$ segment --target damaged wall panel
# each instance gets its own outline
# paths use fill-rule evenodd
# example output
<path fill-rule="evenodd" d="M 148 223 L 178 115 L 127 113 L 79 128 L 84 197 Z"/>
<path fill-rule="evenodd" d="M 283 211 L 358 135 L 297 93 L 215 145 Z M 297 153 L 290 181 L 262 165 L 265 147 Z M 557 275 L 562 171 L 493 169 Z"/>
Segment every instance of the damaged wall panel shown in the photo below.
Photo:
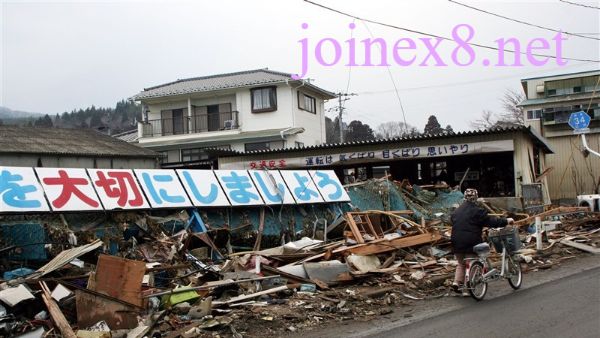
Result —
<path fill-rule="evenodd" d="M 145 263 L 141 261 L 136 261 L 108 255 L 100 255 L 98 259 L 97 269 L 95 275 L 95 291 L 121 300 L 142 307 L 143 303 L 141 296 L 142 281 L 146 270 Z"/>

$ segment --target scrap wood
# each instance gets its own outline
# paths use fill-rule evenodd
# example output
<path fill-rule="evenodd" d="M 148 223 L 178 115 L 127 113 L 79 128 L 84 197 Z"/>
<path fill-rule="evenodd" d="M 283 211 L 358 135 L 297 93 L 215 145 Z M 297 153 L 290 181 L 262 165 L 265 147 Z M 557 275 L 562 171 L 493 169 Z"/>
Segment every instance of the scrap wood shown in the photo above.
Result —
<path fill-rule="evenodd" d="M 377 254 L 390 251 L 394 251 L 401 248 L 415 246 L 434 242 L 441 239 L 441 235 L 436 231 L 410 236 L 401 237 L 390 240 L 383 239 L 364 244 L 361 244 L 353 246 L 340 248 L 332 252 L 335 253 L 347 252 L 362 255 L 368 255 Z"/>
<path fill-rule="evenodd" d="M 247 295 L 243 295 L 231 298 L 227 301 L 223 302 L 213 302 L 213 305 L 231 304 L 259 297 L 263 295 L 266 295 L 275 293 L 289 289 L 293 289 L 298 288 L 301 284 L 293 284 L 289 285 L 281 286 L 266 290 L 254 293 Z"/>
<path fill-rule="evenodd" d="M 119 257 L 101 254 L 98 258 L 96 271 L 94 275 L 93 287 L 88 286 L 88 289 L 108 295 L 139 307 L 143 307 L 143 301 L 140 295 L 144 276 L 146 269 L 146 264 L 142 261 L 131 260 Z"/>
<path fill-rule="evenodd" d="M 141 338 L 145 337 L 150 330 L 155 326 L 158 321 L 162 319 L 167 312 L 168 311 L 162 310 L 164 311 L 160 311 L 157 315 L 151 316 L 150 317 L 150 323 L 147 324 L 149 325 L 141 325 L 136 328 L 127 333 L 127 338 Z"/>
<path fill-rule="evenodd" d="M 547 167 L 542 173 L 536 177 L 534 182 L 537 183 L 541 182 L 554 168 L 555 167 Z"/>
<path fill-rule="evenodd" d="M 401 220 L 409 224 L 418 228 L 418 229 L 422 227 L 422 225 L 407 218 L 402 216 L 403 215 L 410 215 L 414 214 L 411 210 L 393 211 L 371 210 L 367 210 L 369 211 L 365 211 L 365 213 L 370 213 L 386 215 L 390 217 L 393 217 Z"/>
<path fill-rule="evenodd" d="M 252 282 L 259 281 L 281 277 L 281 275 L 274 275 L 270 276 L 260 277 L 228 281 L 222 281 L 218 283 L 210 285 L 205 285 L 193 287 L 185 287 L 173 289 L 168 291 L 160 292 L 143 296 L 143 298 L 148 298 L 179 293 L 198 290 L 208 290 L 214 288 L 231 285 L 238 284 L 246 282 Z"/>
<path fill-rule="evenodd" d="M 77 337 L 68 322 L 64 315 L 54 300 L 51 296 L 51 292 L 45 282 L 41 281 L 39 284 L 43 292 L 41 296 L 48 309 L 53 321 L 59 329 L 63 337 L 70 338 L 75 338 Z"/>
<path fill-rule="evenodd" d="M 567 214 L 583 212 L 590 212 L 590 208 L 586 207 L 558 207 L 553 209 L 540 213 L 521 220 L 515 221 L 515 226 L 521 226 L 528 225 L 535 221 L 535 218 L 538 217 L 542 218 L 550 216 L 554 216 L 563 214 Z"/>
<path fill-rule="evenodd" d="M 560 243 L 566 245 L 582 250 L 588 252 L 595 254 L 600 254 L 600 248 L 598 248 L 588 245 L 581 243 L 576 242 L 568 239 L 567 239 L 560 240 Z"/>
<path fill-rule="evenodd" d="M 383 288 L 379 288 L 373 289 L 369 288 L 369 290 L 361 294 L 364 296 L 370 298 L 376 298 L 384 295 L 387 293 L 395 291 L 395 287 L 385 287 Z"/>
<path fill-rule="evenodd" d="M 103 242 L 100 240 L 95 240 L 94 242 L 67 250 L 61 252 L 49 262 L 45 265 L 29 276 L 25 277 L 25 279 L 31 279 L 38 278 L 54 271 L 62 267 L 77 258 L 102 246 Z"/>

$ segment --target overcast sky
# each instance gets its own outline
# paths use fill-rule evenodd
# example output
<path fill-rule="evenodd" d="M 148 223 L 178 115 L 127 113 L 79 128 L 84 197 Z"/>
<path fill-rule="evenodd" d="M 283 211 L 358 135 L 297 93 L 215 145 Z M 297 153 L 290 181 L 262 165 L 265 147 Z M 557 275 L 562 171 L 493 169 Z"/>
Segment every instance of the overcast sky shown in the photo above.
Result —
<path fill-rule="evenodd" d="M 462 67 L 452 64 L 451 54 L 456 45 L 446 41 L 440 44 L 439 53 L 448 67 L 420 66 L 400 66 L 394 63 L 391 50 L 397 39 L 410 38 L 417 42 L 417 62 L 422 61 L 427 53 L 425 45 L 419 42 L 420 35 L 357 21 L 353 36 L 357 41 L 372 37 L 384 39 L 388 45 L 389 67 L 352 67 L 349 79 L 348 48 L 343 48 L 342 62 L 335 66 L 319 66 L 315 61 L 314 46 L 321 38 L 332 37 L 342 42 L 350 38 L 349 24 L 354 20 L 298 0 L 232 1 L 1 1 L 1 33 L 0 105 L 13 109 L 54 114 L 90 106 L 113 106 L 118 100 L 132 96 L 144 88 L 183 78 L 267 67 L 274 70 L 295 73 L 300 72 L 301 51 L 298 39 L 307 38 L 311 47 L 308 76 L 317 85 L 333 92 L 346 91 L 359 94 L 346 103 L 346 122 L 358 118 L 374 127 L 382 121 L 403 120 L 400 106 L 391 77 L 395 81 L 408 123 L 423 128 L 429 115 L 435 114 L 442 125 L 451 124 L 457 131 L 470 129 L 469 122 L 479 117 L 482 110 L 501 111 L 499 99 L 507 89 L 520 90 L 520 78 L 597 69 L 600 63 L 569 61 L 566 66 L 558 66 L 554 60 L 541 67 L 532 66 L 524 59 L 522 67 L 483 67 L 481 59 L 498 60 L 497 52 L 475 48 L 477 61 L 471 66 Z M 362 17 L 438 35 L 451 36 L 453 27 L 467 23 L 476 30 L 472 42 L 495 46 L 496 39 L 516 37 L 525 46 L 532 38 L 543 38 L 554 44 L 555 33 L 484 14 L 446 1 L 381 0 L 363 1 L 315 1 Z M 600 38 L 600 10 L 574 6 L 556 0 L 546 1 L 464 1 L 472 6 L 531 23 Z M 598 40 L 570 37 L 563 45 L 563 57 L 600 60 L 600 45 Z M 572 0 L 600 7 L 600 1 Z M 365 50 L 357 48 L 357 62 L 361 61 Z M 307 30 L 300 29 L 303 22 L 309 25 Z M 552 50 L 542 54 L 556 53 Z"/>

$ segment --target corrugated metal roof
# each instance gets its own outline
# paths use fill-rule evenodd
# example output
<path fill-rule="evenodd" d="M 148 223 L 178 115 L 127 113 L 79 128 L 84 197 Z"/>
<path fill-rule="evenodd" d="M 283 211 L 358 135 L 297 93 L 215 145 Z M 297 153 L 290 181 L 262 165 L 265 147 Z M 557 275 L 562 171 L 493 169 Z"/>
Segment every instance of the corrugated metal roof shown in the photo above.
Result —
<path fill-rule="evenodd" d="M 549 75 L 534 77 L 521 79 L 521 81 L 535 80 L 538 79 L 545 79 L 558 77 L 569 76 L 575 76 L 579 75 L 583 76 L 587 74 L 593 75 L 598 74 L 600 74 L 600 70 L 589 70 L 587 71 L 576 72 L 570 73 L 566 73 Z"/>
<path fill-rule="evenodd" d="M 229 89 L 252 86 L 269 84 L 282 83 L 292 81 L 297 81 L 292 79 L 291 74 L 264 69 L 259 69 L 245 71 L 184 79 L 152 87 L 146 88 L 143 91 L 132 97 L 133 100 L 139 100 L 169 96 Z M 332 93 L 322 89 L 305 81 L 305 86 L 309 87 L 328 98 L 332 98 L 337 97 Z"/>
<path fill-rule="evenodd" d="M 550 149 L 546 140 L 538 134 L 533 132 L 530 127 L 522 126 L 515 126 L 511 127 L 498 127 L 489 129 L 468 131 L 453 133 L 446 133 L 431 135 L 432 134 L 403 137 L 357 141 L 341 143 L 335 143 L 280 149 L 258 150 L 243 152 L 237 152 L 237 154 L 225 155 L 222 157 L 227 157 L 244 155 L 297 152 L 313 150 L 319 150 L 337 148 L 343 148 L 356 146 L 389 144 L 394 143 L 410 141 L 415 141 L 452 138 L 468 136 L 491 135 L 519 131 L 528 133 L 533 139 L 549 153 L 552 153 L 552 149 Z"/>
<path fill-rule="evenodd" d="M 139 147 L 116 138 L 88 129 L 73 129 L 30 127 L 12 126 L 4 125 L 0 127 L 0 154 L 7 153 L 50 154 L 78 156 L 121 157 L 137 157 L 156 158 L 161 156 L 159 154 L 151 150 Z"/>

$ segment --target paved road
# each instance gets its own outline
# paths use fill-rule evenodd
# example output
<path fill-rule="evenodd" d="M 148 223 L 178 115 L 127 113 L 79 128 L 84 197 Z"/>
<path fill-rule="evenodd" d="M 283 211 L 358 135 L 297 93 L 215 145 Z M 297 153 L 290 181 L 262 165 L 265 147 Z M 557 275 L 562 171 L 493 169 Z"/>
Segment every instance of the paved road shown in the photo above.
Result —
<path fill-rule="evenodd" d="M 482 301 L 467 307 L 404 326 L 380 330 L 375 334 L 365 335 L 365 337 L 381 338 L 388 337 L 600 337 L 600 268 L 594 268 L 574 275 L 496 298 Z"/>

